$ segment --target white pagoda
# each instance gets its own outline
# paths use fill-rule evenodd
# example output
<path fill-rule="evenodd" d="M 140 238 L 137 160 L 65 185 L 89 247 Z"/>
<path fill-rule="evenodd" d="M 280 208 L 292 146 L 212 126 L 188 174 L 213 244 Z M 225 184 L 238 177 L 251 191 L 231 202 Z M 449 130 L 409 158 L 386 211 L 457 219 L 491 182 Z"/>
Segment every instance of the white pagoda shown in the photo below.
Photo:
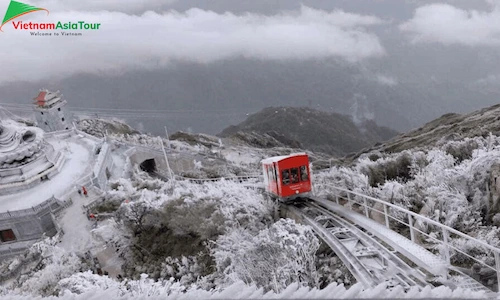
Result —
<path fill-rule="evenodd" d="M 56 175 L 64 162 L 64 156 L 60 151 L 56 151 L 53 146 L 44 140 L 44 133 L 41 128 L 21 126 L 13 121 L 0 121 L 0 195 L 13 193 L 33 187 L 39 183 Z"/>

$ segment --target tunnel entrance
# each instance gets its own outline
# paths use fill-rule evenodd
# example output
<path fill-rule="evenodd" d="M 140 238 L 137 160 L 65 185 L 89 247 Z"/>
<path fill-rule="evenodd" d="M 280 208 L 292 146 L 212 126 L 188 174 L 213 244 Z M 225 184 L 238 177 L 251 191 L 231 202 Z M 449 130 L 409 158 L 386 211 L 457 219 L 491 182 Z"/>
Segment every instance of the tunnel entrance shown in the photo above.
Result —
<path fill-rule="evenodd" d="M 140 168 L 141 170 L 149 173 L 156 172 L 157 170 L 156 163 L 154 158 L 150 159 L 148 159 L 144 161 L 140 164 Z"/>

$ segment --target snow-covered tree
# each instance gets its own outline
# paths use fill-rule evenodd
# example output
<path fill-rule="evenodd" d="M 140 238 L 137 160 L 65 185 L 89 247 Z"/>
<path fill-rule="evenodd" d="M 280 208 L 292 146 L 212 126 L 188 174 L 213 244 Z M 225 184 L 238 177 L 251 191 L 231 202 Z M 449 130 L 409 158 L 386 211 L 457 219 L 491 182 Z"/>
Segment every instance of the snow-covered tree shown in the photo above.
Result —
<path fill-rule="evenodd" d="M 319 242 L 310 228 L 296 223 L 289 219 L 281 219 L 267 229 L 263 229 L 256 235 L 242 228 L 237 228 L 222 236 L 217 241 L 217 245 L 213 251 L 218 270 L 234 281 L 239 279 L 249 284 L 253 283 L 268 290 L 280 291 L 293 282 L 314 286 L 318 285 L 318 275 L 315 268 L 315 254 L 319 246 Z"/>

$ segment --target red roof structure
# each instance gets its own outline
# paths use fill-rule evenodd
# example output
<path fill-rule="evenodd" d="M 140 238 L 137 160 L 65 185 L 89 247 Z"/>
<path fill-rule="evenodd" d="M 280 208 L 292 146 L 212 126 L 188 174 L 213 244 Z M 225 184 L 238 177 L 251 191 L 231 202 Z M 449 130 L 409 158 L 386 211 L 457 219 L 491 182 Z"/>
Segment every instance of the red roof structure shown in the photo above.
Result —
<path fill-rule="evenodd" d="M 40 106 L 43 106 L 45 104 L 46 100 L 46 96 L 47 92 L 45 91 L 40 91 L 39 95 L 35 98 L 34 99 L 36 104 Z"/>

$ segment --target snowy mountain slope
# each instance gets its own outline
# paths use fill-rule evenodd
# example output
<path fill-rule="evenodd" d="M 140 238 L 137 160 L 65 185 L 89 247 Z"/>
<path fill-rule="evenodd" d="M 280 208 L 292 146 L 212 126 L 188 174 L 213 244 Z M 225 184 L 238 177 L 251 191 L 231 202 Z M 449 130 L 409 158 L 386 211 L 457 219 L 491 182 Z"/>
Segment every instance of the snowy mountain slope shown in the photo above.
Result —
<path fill-rule="evenodd" d="M 78 129 L 92 135 L 99 137 L 103 137 L 107 134 L 139 134 L 140 132 L 134 129 L 128 125 L 124 122 L 114 119 L 83 119 L 76 122 L 76 125 Z"/>
<path fill-rule="evenodd" d="M 500 103 L 471 113 L 462 115 L 452 113 L 446 114 L 428 123 L 421 127 L 408 132 L 401 134 L 386 142 L 375 145 L 362 151 L 355 155 L 348 157 L 348 161 L 351 161 L 364 153 L 375 152 L 380 152 L 393 153 L 416 148 L 425 148 L 443 144 L 449 141 L 459 141 L 468 137 L 470 138 L 480 136 L 486 137 L 491 133 L 495 135 L 500 134 Z"/>

